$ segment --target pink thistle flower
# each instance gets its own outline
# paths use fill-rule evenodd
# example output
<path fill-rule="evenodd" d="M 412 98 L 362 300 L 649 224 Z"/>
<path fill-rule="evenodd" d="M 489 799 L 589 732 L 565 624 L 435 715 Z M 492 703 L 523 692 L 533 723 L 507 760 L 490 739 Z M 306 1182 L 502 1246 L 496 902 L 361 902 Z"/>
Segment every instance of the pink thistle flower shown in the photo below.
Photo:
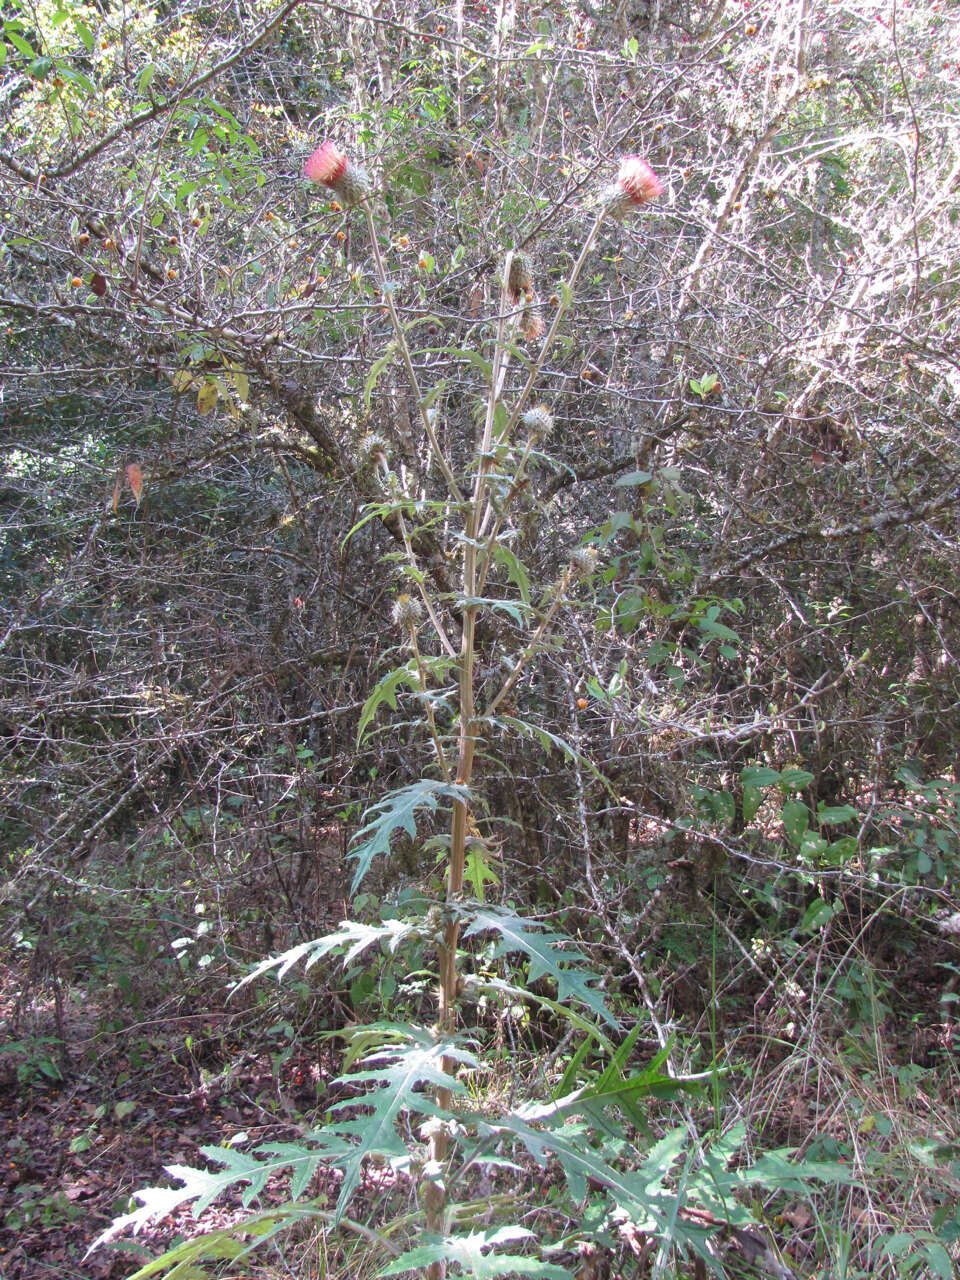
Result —
<path fill-rule="evenodd" d="M 312 182 L 322 183 L 336 189 L 336 185 L 346 169 L 348 163 L 347 156 L 339 150 L 331 140 L 327 140 L 313 152 L 306 162 L 304 168 L 305 177 Z"/>
<path fill-rule="evenodd" d="M 605 190 L 602 197 L 609 213 L 616 217 L 622 217 L 633 209 L 658 197 L 663 193 L 663 187 L 650 165 L 638 155 L 627 155 L 621 162 L 616 182 Z"/>
<path fill-rule="evenodd" d="M 350 160 L 329 138 L 309 157 L 304 166 L 304 174 L 309 181 L 326 185 L 336 192 L 346 206 L 357 203 L 370 193 L 370 183 L 367 174 Z"/>
<path fill-rule="evenodd" d="M 663 187 L 650 165 L 638 155 L 628 155 L 622 160 L 618 174 L 617 183 L 630 197 L 633 202 L 638 205 L 657 198 L 663 193 Z"/>

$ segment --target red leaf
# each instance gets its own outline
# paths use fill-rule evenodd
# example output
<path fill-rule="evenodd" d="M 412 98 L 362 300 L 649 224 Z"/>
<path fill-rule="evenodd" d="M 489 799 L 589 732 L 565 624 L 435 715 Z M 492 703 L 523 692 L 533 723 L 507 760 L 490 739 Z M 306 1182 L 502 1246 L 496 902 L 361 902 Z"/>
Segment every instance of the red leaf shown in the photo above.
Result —
<path fill-rule="evenodd" d="M 107 293 L 107 283 L 105 277 L 96 271 L 91 278 L 90 287 L 92 292 L 98 297 L 102 298 Z"/>

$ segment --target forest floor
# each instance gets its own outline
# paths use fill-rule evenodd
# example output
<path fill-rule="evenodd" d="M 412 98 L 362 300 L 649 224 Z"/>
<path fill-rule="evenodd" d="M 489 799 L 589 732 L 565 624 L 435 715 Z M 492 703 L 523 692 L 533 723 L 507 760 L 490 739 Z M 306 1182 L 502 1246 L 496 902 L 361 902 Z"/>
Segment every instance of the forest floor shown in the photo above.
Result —
<path fill-rule="evenodd" d="M 212 975 L 190 995 L 156 1004 L 152 1017 L 121 1017 L 105 990 L 100 999 L 65 991 L 58 1012 L 50 988 L 8 962 L 0 968 L 0 1280 L 123 1280 L 171 1245 L 196 1233 L 197 1224 L 186 1207 L 132 1237 L 128 1232 L 86 1256 L 92 1241 L 133 1206 L 132 1193 L 149 1186 L 171 1186 L 170 1165 L 205 1166 L 202 1147 L 219 1146 L 242 1134 L 252 1143 L 298 1140 L 340 1069 L 327 1039 L 318 1054 L 271 1006 L 224 1004 L 222 976 Z M 897 1218 L 914 1219 L 918 1242 L 934 1240 L 925 1224 L 938 1204 L 947 1212 L 960 1193 L 960 1083 L 954 1026 L 943 1021 L 943 974 L 955 958 L 950 941 L 932 939 L 924 953 L 885 967 L 914 1016 L 889 1013 L 859 1057 L 854 1051 L 857 1039 L 818 1038 L 814 1026 L 790 1053 L 781 1035 L 741 1038 L 738 1043 L 746 1120 L 769 1144 L 805 1148 L 815 1134 L 832 1135 L 834 1154 L 851 1162 L 868 1187 L 883 1175 L 885 1232 L 895 1231 Z M 228 1226 L 243 1214 L 235 1188 L 203 1214 L 203 1229 Z M 738 991 L 736 1014 L 743 1027 L 756 1012 L 758 991 Z M 956 1250 L 960 1227 L 958 1208 L 955 1234 L 940 1236 Z M 858 1222 L 866 1210 L 851 1198 L 849 1209 Z"/>
<path fill-rule="evenodd" d="M 0 1280 L 121 1280 L 196 1226 L 187 1208 L 134 1237 L 124 1236 L 84 1257 L 92 1241 L 118 1216 L 129 1210 L 131 1193 L 148 1185 L 172 1185 L 164 1167 L 173 1164 L 204 1165 L 199 1148 L 219 1144 L 242 1132 L 255 1142 L 289 1139 L 303 1132 L 298 1119 L 316 1105 L 320 1079 L 335 1072 L 299 1050 L 242 1052 L 228 1037 L 238 1011 L 213 1008 L 196 1015 L 164 1017 L 105 1033 L 96 1012 L 65 1001 L 61 1022 L 70 1057 L 65 1063 L 53 1051 L 54 1011 L 32 1007 L 29 1018 L 14 1018 L 25 977 L 8 966 L 0 975 L 0 1115 Z M 227 1198 L 204 1213 L 204 1227 L 224 1226 L 237 1211 Z M 22 1033 L 25 1021 L 36 1029 L 27 1037 Z M 9 1032 L 19 1022 L 19 1039 Z"/>

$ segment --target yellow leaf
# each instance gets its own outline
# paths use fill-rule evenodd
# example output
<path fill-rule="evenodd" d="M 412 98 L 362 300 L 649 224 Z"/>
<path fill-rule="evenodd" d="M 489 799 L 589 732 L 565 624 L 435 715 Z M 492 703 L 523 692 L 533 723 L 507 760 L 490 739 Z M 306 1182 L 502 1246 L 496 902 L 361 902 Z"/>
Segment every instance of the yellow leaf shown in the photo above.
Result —
<path fill-rule="evenodd" d="M 180 370 L 171 376 L 171 381 L 175 391 L 182 393 L 190 389 L 194 382 L 194 378 L 192 374 L 186 370 Z"/>
<path fill-rule="evenodd" d="M 245 403 L 249 402 L 249 381 L 247 375 L 240 370 L 233 370 L 232 377 L 237 394 L 240 400 Z"/>
<path fill-rule="evenodd" d="M 201 415 L 205 415 L 211 412 L 217 403 L 219 392 L 216 384 L 212 381 L 205 381 L 199 390 L 197 397 L 197 410 Z"/>

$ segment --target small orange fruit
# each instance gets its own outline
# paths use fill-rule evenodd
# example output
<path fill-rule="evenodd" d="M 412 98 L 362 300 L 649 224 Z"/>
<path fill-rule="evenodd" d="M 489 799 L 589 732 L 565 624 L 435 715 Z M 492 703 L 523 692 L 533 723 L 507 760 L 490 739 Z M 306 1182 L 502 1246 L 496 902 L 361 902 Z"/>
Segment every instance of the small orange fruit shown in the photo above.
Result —
<path fill-rule="evenodd" d="M 76 289 L 81 287 L 83 282 L 80 276 L 74 276 L 71 281 L 71 286 Z"/>

